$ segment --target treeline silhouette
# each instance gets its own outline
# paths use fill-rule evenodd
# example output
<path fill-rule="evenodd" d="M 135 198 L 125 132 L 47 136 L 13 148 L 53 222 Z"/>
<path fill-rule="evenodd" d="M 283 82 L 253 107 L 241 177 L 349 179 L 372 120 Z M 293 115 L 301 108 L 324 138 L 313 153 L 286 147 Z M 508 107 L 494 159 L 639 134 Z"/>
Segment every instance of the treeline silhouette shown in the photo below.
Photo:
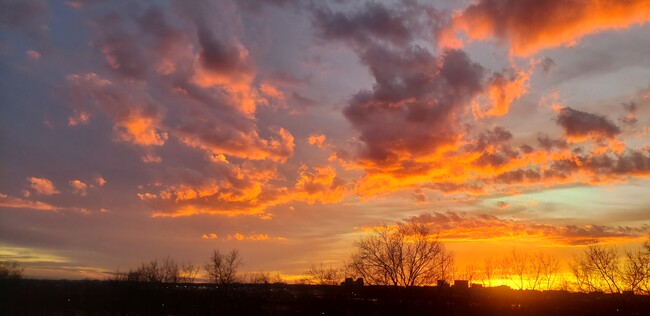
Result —
<path fill-rule="evenodd" d="M 440 281 L 450 283 L 454 280 L 467 280 L 469 284 L 479 284 L 484 287 L 506 285 L 521 290 L 558 290 L 578 292 L 588 292 L 650 294 L 650 241 L 645 241 L 639 250 L 625 250 L 622 258 L 615 246 L 593 245 L 589 246 L 564 269 L 557 258 L 553 255 L 541 252 L 527 252 L 515 249 L 500 258 L 490 257 L 478 262 L 473 262 L 461 268 L 455 266 L 453 253 L 449 252 L 435 236 L 430 233 L 425 225 L 415 222 L 407 222 L 392 226 L 380 226 L 371 228 L 370 233 L 356 241 L 349 261 L 338 267 L 314 265 L 307 271 L 306 283 L 323 285 L 336 284 L 345 277 L 363 278 L 366 284 L 410 287 L 436 284 Z M 570 274 L 562 273 L 568 270 Z"/>
<path fill-rule="evenodd" d="M 515 290 L 507 287 L 473 288 L 454 286 L 420 286 L 416 287 L 332 285 L 272 284 L 231 284 L 227 286 L 212 284 L 178 284 L 122 281 L 95 281 L 35 280 L 23 279 L 9 287 L 0 281 L 0 315 L 505 315 L 646 315 L 650 308 L 650 296 L 645 295 L 590 293 L 574 293 L 563 291 L 547 291 Z"/>
<path fill-rule="evenodd" d="M 251 315 L 371 314 L 376 315 L 410 314 L 415 315 L 435 314 L 450 315 L 607 315 L 616 313 L 623 315 L 642 315 L 650 311 L 650 296 L 637 294 L 650 294 L 650 242 L 645 242 L 639 250 L 627 251 L 622 258 L 616 248 L 599 245 L 590 246 L 569 264 L 572 280 L 561 276 L 561 265 L 553 255 L 514 250 L 500 259 L 488 258 L 479 264 L 470 264 L 461 269 L 455 267 L 453 254 L 420 223 L 407 222 L 396 225 L 374 227 L 356 241 L 348 261 L 337 267 L 314 263 L 305 273 L 305 278 L 293 284 L 287 284 L 279 274 L 261 271 L 247 274 L 241 273 L 243 258 L 237 249 L 224 252 L 215 249 L 203 265 L 177 261 L 169 257 L 159 260 L 155 259 L 125 272 L 116 271 L 105 281 L 65 281 L 21 280 L 23 269 L 16 263 L 2 262 L 0 268 L 0 315 L 116 314 Z M 495 286 L 504 282 L 511 286 Z"/>

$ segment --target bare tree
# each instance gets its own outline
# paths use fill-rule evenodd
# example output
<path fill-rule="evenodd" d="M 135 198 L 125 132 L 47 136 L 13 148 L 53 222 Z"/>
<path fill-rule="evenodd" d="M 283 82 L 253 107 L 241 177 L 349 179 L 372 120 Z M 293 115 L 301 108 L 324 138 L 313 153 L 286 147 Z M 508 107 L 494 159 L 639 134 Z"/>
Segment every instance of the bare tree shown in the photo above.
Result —
<path fill-rule="evenodd" d="M 180 269 L 178 263 L 170 257 L 166 257 L 161 263 L 159 269 L 159 277 L 161 282 L 166 283 L 179 283 L 181 279 L 180 274 Z"/>
<path fill-rule="evenodd" d="M 646 241 L 643 245 L 641 252 L 644 259 L 643 261 L 646 268 L 645 271 L 646 271 L 645 278 L 641 283 L 639 287 L 640 291 L 646 294 L 650 294 L 650 241 Z"/>
<path fill-rule="evenodd" d="M 265 271 L 260 271 L 249 274 L 248 277 L 249 283 L 254 284 L 270 284 L 285 283 L 280 273 L 273 273 Z"/>
<path fill-rule="evenodd" d="M 147 263 L 142 263 L 138 268 L 129 270 L 128 272 L 120 272 L 119 270 L 113 273 L 113 280 L 118 281 L 144 282 L 151 283 L 178 283 L 182 282 L 189 283 L 193 282 L 198 272 L 199 268 L 190 263 L 182 263 L 180 266 L 175 260 L 170 257 L 167 257 L 162 260 L 155 259 Z"/>
<path fill-rule="evenodd" d="M 355 249 L 351 256 L 350 268 L 358 275 L 364 278 L 368 284 L 403 286 L 419 286 L 433 283 L 437 280 L 448 276 L 454 258 L 446 251 L 441 243 L 434 236 L 430 235 L 427 228 L 422 224 L 414 222 L 407 222 L 396 227 L 382 226 L 374 228 L 371 234 L 363 237 L 355 243 Z"/>
<path fill-rule="evenodd" d="M 570 264 L 570 268 L 575 277 L 578 290 L 585 291 L 605 291 L 611 293 L 620 293 L 621 289 L 621 272 L 619 264 L 619 259 L 615 247 L 606 247 L 599 245 L 594 245 L 587 248 L 582 256 L 574 257 L 574 263 Z"/>
<path fill-rule="evenodd" d="M 322 262 L 318 265 L 312 265 L 306 273 L 308 276 L 308 281 L 310 284 L 325 285 L 338 285 L 343 277 L 343 274 L 341 269 L 330 266 L 324 266 Z"/>
<path fill-rule="evenodd" d="M 439 268 L 439 276 L 436 278 L 439 280 L 443 280 L 449 282 L 451 281 L 455 273 L 456 269 L 455 263 L 454 256 L 453 252 L 442 249 L 444 250 L 437 260 Z"/>
<path fill-rule="evenodd" d="M 504 277 L 510 280 L 519 289 L 524 289 L 526 279 L 528 275 L 529 267 L 529 259 L 527 254 L 519 252 L 515 249 L 513 249 L 510 255 L 504 258 L 501 263 L 501 269 Z"/>
<path fill-rule="evenodd" d="M 622 270 L 622 280 L 626 289 L 638 293 L 650 294 L 650 242 L 646 241 L 641 249 L 634 251 L 625 251 L 626 255 Z"/>
<path fill-rule="evenodd" d="M 250 273 L 247 278 L 249 283 L 254 284 L 270 284 L 271 282 L 271 275 L 269 272 L 263 271 L 257 271 L 259 272 Z"/>
<path fill-rule="evenodd" d="M 491 258 L 487 258 L 484 260 L 483 271 L 483 285 L 491 287 L 492 285 L 492 281 L 495 276 L 495 263 Z"/>
<path fill-rule="evenodd" d="M 474 282 L 477 278 L 479 275 L 479 269 L 476 265 L 472 264 L 470 264 L 465 266 L 465 268 L 462 273 L 459 274 L 460 279 L 467 280 L 470 284 Z"/>
<path fill-rule="evenodd" d="M 200 269 L 200 267 L 195 265 L 190 262 L 186 262 L 181 265 L 181 271 L 180 278 L 181 282 L 186 283 L 194 283 Z"/>
<path fill-rule="evenodd" d="M 24 268 L 20 266 L 17 262 L 13 261 L 0 261 L 0 280 L 21 279 L 23 276 Z"/>
<path fill-rule="evenodd" d="M 226 254 L 221 254 L 218 250 L 214 250 L 209 262 L 205 265 L 205 269 L 208 273 L 209 278 L 214 282 L 219 284 L 226 285 L 235 283 L 241 281 L 238 275 L 238 269 L 243 264 L 238 250 L 234 249 Z"/>
<path fill-rule="evenodd" d="M 541 256 L 539 260 L 540 260 L 542 268 L 542 281 L 541 285 L 543 285 L 545 290 L 550 290 L 554 288 L 558 280 L 558 273 L 560 270 L 560 264 L 559 260 L 555 257 L 550 255 Z"/>
<path fill-rule="evenodd" d="M 151 283 L 162 282 L 162 278 L 160 270 L 157 259 L 154 260 L 148 263 L 142 263 L 140 267 L 134 270 L 130 270 L 127 274 L 127 280 L 135 282 L 147 282 Z"/>
<path fill-rule="evenodd" d="M 632 251 L 625 251 L 625 255 L 622 259 L 618 257 L 618 253 L 614 247 L 595 246 L 591 246 L 586 250 L 582 256 L 574 258 L 574 262 L 570 266 L 576 280 L 576 289 L 582 291 L 603 291 L 613 293 L 618 293 L 623 290 L 627 290 L 639 293 L 650 294 L 650 241 L 645 241 L 640 250 Z"/>
<path fill-rule="evenodd" d="M 639 293 L 647 276 L 648 265 L 647 258 L 642 251 L 625 251 L 626 257 L 622 267 L 622 282 L 627 289 Z"/>

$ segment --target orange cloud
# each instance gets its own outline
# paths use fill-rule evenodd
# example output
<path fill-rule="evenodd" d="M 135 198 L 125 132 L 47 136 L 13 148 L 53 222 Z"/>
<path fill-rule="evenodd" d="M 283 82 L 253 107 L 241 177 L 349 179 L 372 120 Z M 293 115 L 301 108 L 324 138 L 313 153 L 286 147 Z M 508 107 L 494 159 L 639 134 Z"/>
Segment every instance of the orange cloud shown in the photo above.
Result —
<path fill-rule="evenodd" d="M 221 164 L 229 173 L 225 180 L 218 181 L 209 177 L 199 184 L 184 183 L 167 187 L 158 193 L 144 193 L 138 194 L 139 198 L 151 206 L 154 210 L 152 217 L 167 217 L 188 216 L 202 214 L 233 216 L 246 215 L 259 215 L 267 219 L 271 218 L 264 211 L 270 207 L 296 201 L 310 204 L 317 203 L 335 203 L 340 201 L 350 192 L 345 181 L 337 177 L 335 168 L 327 166 L 309 168 L 305 166 L 301 168 L 293 186 L 285 186 L 277 181 L 282 179 L 274 170 L 260 169 L 229 164 Z"/>
<path fill-rule="evenodd" d="M 142 113 L 132 112 L 126 117 L 118 122 L 116 131 L 119 138 L 123 141 L 145 146 L 162 146 L 167 140 L 168 136 L 166 132 L 160 132 L 160 122 L 155 118 L 142 115 Z"/>
<path fill-rule="evenodd" d="M 431 233 L 437 236 L 442 241 L 483 241 L 506 240 L 529 241 L 544 241 L 553 245 L 562 245 L 566 246 L 585 245 L 604 242 L 609 243 L 620 243 L 644 240 L 650 228 L 646 225 L 641 227 L 590 225 L 577 226 L 573 225 L 553 225 L 518 219 L 505 219 L 490 215 L 455 212 L 434 212 L 417 216 L 410 219 L 427 225 Z"/>
<path fill-rule="evenodd" d="M 284 161 L 293 154 L 295 145 L 293 136 L 286 130 L 282 128 L 272 129 L 276 136 L 268 139 L 263 139 L 259 136 L 258 132 L 253 130 L 248 132 L 233 130 L 228 131 L 230 135 L 228 138 L 219 134 L 226 131 L 213 130 L 211 131 L 196 131 L 188 127 L 182 130 L 177 131 L 175 135 L 186 145 L 203 149 L 211 152 L 217 155 L 227 155 L 245 159 L 258 160 L 263 160 Z M 213 132 L 218 134 L 209 134 Z"/>
<path fill-rule="evenodd" d="M 284 100 L 285 98 L 284 94 L 276 88 L 273 86 L 269 84 L 261 84 L 259 90 L 265 95 L 271 98 L 277 99 L 280 100 Z"/>
<path fill-rule="evenodd" d="M 486 117 L 501 116 L 508 114 L 511 103 L 523 96 L 528 92 L 529 88 L 530 75 L 532 71 L 532 67 L 528 70 L 522 70 L 512 71 L 506 75 L 499 73 L 495 73 L 493 77 L 489 79 L 486 87 L 481 96 L 475 99 L 472 103 L 472 111 L 475 117 L 480 118 Z"/>
<path fill-rule="evenodd" d="M 310 135 L 308 139 L 308 143 L 311 145 L 314 145 L 318 147 L 318 148 L 322 148 L 325 146 L 326 136 L 322 134 L 319 134 L 315 135 Z"/>
<path fill-rule="evenodd" d="M 197 67 L 196 72 L 193 78 L 194 83 L 203 88 L 221 87 L 228 93 L 231 99 L 236 106 L 236 109 L 248 117 L 253 118 L 255 113 L 257 96 L 255 90 L 251 87 L 252 83 L 252 77 L 249 75 L 242 75 L 237 77 L 216 73 L 210 72 L 201 67 Z"/>
<path fill-rule="evenodd" d="M 210 233 L 208 234 L 204 234 L 200 237 L 203 239 L 218 239 L 218 235 L 215 233 Z"/>
<path fill-rule="evenodd" d="M 87 123 L 90 119 L 90 114 L 89 114 L 85 112 L 74 111 L 72 117 L 71 115 L 68 119 L 68 125 L 70 126 L 74 126 Z"/>
<path fill-rule="evenodd" d="M 464 145 L 441 153 L 437 156 L 429 156 L 413 157 L 406 153 L 400 156 L 402 160 L 393 165 L 364 164 L 340 160 L 348 169 L 365 169 L 365 175 L 356 182 L 355 192 L 365 198 L 406 189 L 430 189 L 448 193 L 460 193 L 472 195 L 508 194 L 531 190 L 538 190 L 564 184 L 598 184 L 622 182 L 631 177 L 650 177 L 650 151 L 646 149 L 637 150 L 626 148 L 624 144 L 611 140 L 607 142 L 595 142 L 591 148 L 585 143 L 580 144 L 580 151 L 567 145 L 558 147 L 550 146 L 545 138 L 540 139 L 541 148 L 537 149 L 527 145 L 517 148 L 509 144 L 512 136 L 507 132 L 495 130 L 483 133 L 473 140 L 465 140 Z"/>
<path fill-rule="evenodd" d="M 83 182 L 79 180 L 76 179 L 74 180 L 69 181 L 69 183 L 72 188 L 72 192 L 79 195 L 84 196 L 86 195 L 88 186 Z"/>
<path fill-rule="evenodd" d="M 342 200 L 346 193 L 345 182 L 336 176 L 336 172 L 334 168 L 330 167 L 315 167 L 310 171 L 306 166 L 302 166 L 297 182 L 296 182 L 293 200 L 304 201 L 311 204 L 318 201 L 322 203 L 334 203 Z"/>
<path fill-rule="evenodd" d="M 5 194 L 0 193 L 0 206 L 4 207 L 17 208 L 22 208 L 38 210 L 45 211 L 56 211 L 63 210 L 59 207 L 57 207 L 50 204 L 38 201 L 32 201 L 18 198 L 9 196 Z"/>
<path fill-rule="evenodd" d="M 106 180 L 101 176 L 97 176 L 95 179 L 95 182 L 100 186 L 102 186 L 106 184 Z"/>
<path fill-rule="evenodd" d="M 650 21 L 650 3 L 645 0 L 571 0 L 549 1 L 527 0 L 480 0 L 473 2 L 470 6 L 456 14 L 453 20 L 450 32 L 464 32 L 470 40 L 483 40 L 494 38 L 509 45 L 511 53 L 516 56 L 527 56 L 546 48 L 574 45 L 578 40 L 587 35 L 611 29 L 624 29 L 637 24 L 643 24 Z M 451 41 L 446 37 L 447 42 Z"/>
<path fill-rule="evenodd" d="M 162 123 L 162 111 L 147 92 L 143 84 L 125 85 L 116 84 L 94 73 L 88 73 L 83 75 L 77 74 L 69 74 L 67 78 L 78 107 L 87 107 L 85 98 L 89 98 L 115 121 L 114 130 L 119 140 L 143 146 L 162 146 L 167 141 L 168 135 Z M 68 122 L 75 124 L 82 122 L 80 118 L 73 118 Z M 86 112 L 77 110 L 78 115 Z"/>
<path fill-rule="evenodd" d="M 141 155 L 141 160 L 146 163 L 158 163 L 162 162 L 162 157 L 161 157 L 154 152 L 153 150 L 147 149 L 144 155 L 142 157 Z"/>
<path fill-rule="evenodd" d="M 251 234 L 235 233 L 233 234 L 228 234 L 222 239 L 232 241 L 257 241 L 278 240 L 287 240 L 283 237 L 272 237 L 267 234 Z M 206 233 L 201 236 L 202 239 L 219 239 L 218 235 L 215 233 Z"/>
<path fill-rule="evenodd" d="M 30 187 L 36 191 L 38 193 L 44 195 L 52 195 L 60 193 L 51 181 L 45 178 L 41 178 L 31 177 L 26 179 L 30 182 Z"/>

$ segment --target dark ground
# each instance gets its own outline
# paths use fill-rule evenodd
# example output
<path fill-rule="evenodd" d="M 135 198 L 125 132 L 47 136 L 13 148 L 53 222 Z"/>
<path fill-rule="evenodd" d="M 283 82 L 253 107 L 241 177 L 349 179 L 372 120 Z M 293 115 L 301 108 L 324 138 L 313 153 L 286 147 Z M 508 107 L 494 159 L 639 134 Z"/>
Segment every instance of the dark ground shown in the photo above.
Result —
<path fill-rule="evenodd" d="M 181 284 L 175 285 L 101 281 L 14 280 L 0 282 L 0 315 L 506 315 L 572 315 L 650 315 L 650 296 L 593 293 L 589 294 L 558 291 L 517 291 L 506 288 L 473 288 L 469 289 L 428 287 L 407 289 L 403 288 L 369 286 L 357 287 L 273 284 L 265 285 L 252 285 L 244 284 L 225 287 L 203 284 Z"/>

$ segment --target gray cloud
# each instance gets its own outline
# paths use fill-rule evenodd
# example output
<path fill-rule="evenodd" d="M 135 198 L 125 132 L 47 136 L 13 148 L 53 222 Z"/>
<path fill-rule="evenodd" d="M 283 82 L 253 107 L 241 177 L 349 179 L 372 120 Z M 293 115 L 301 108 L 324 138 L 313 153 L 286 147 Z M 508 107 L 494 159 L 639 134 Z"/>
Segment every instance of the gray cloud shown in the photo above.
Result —
<path fill-rule="evenodd" d="M 569 107 L 565 107 L 559 110 L 556 122 L 562 127 L 563 127 L 567 136 L 574 137 L 584 137 L 592 135 L 594 136 L 606 138 L 612 138 L 621 133 L 621 129 L 604 116 L 594 114 L 573 109 Z"/>

